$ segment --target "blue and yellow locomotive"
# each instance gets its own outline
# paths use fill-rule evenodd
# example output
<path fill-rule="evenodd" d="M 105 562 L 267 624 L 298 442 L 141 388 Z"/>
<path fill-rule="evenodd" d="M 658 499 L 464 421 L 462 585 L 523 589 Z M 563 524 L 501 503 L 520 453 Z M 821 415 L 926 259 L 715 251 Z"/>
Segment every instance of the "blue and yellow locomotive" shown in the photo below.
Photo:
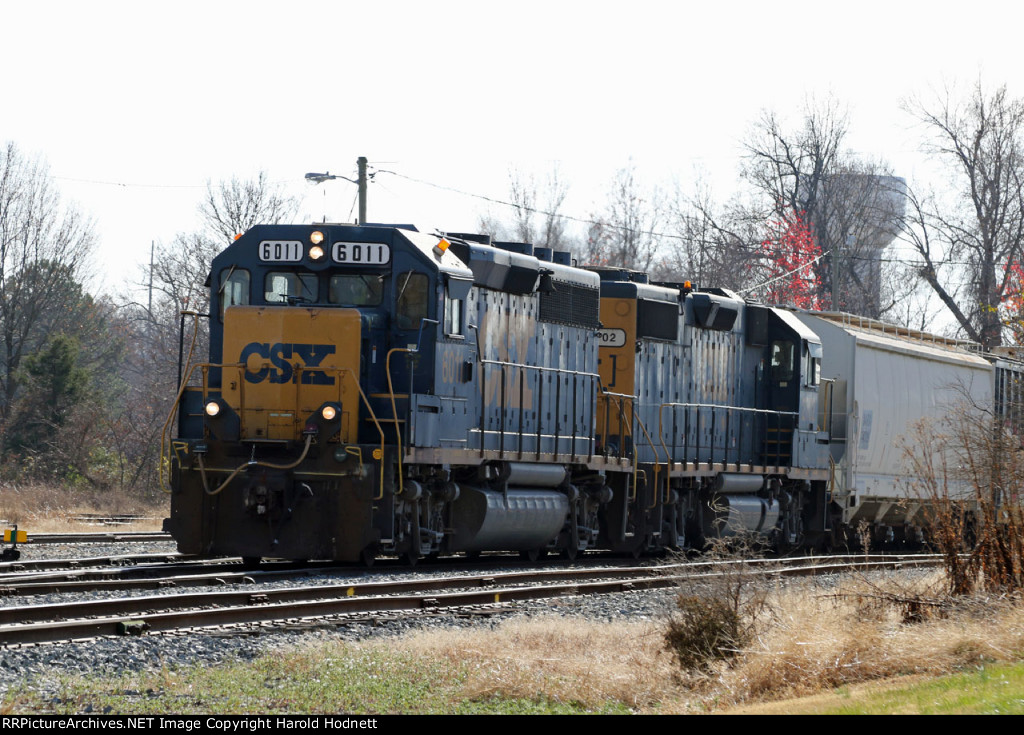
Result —
<path fill-rule="evenodd" d="M 254 226 L 214 259 L 210 276 L 209 361 L 187 365 L 179 397 L 177 431 L 169 458 L 171 513 L 165 524 L 184 553 L 262 558 L 360 560 L 393 554 L 409 559 L 459 552 L 518 551 L 531 558 L 554 551 L 570 558 L 595 547 L 633 554 L 703 543 L 708 538 L 742 531 L 757 533 L 782 546 L 827 539 L 843 514 L 829 492 L 829 441 L 819 338 L 791 313 L 746 302 L 725 291 L 693 291 L 685 284 L 651 284 L 635 271 L 575 268 L 568 253 L 471 235 L 426 235 L 409 226 L 317 225 Z"/>

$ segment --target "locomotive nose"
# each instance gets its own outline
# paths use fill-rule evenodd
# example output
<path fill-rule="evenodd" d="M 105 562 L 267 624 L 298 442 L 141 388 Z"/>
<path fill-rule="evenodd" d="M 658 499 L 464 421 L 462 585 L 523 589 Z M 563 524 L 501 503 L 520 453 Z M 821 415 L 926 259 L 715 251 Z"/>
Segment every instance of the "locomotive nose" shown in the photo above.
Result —
<path fill-rule="evenodd" d="M 350 309 L 293 308 L 275 307 L 234 307 L 225 313 L 224 354 L 238 359 L 232 371 L 225 367 L 223 399 L 240 417 L 240 437 L 242 441 L 298 441 L 313 427 L 323 442 L 340 433 L 340 442 L 355 441 L 358 424 L 358 380 L 361 349 L 360 312 Z"/>

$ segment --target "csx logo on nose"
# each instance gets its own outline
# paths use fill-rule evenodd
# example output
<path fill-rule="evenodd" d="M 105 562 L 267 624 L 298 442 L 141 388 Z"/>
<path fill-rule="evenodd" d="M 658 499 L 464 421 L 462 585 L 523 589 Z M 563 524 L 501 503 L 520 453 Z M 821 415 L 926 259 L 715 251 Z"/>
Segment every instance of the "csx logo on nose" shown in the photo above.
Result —
<path fill-rule="evenodd" d="M 259 343 L 254 342 L 245 346 L 241 352 L 239 361 L 247 366 L 243 376 L 248 383 L 260 383 L 267 379 L 271 383 L 286 383 L 292 381 L 295 370 L 289 361 L 294 357 L 298 357 L 306 366 L 301 372 L 301 384 L 334 385 L 336 380 L 321 370 L 309 369 L 318 367 L 326 356 L 336 352 L 336 346 L 328 344 Z M 254 356 L 268 360 L 274 367 L 265 364 L 255 373 L 248 369 L 249 359 Z"/>

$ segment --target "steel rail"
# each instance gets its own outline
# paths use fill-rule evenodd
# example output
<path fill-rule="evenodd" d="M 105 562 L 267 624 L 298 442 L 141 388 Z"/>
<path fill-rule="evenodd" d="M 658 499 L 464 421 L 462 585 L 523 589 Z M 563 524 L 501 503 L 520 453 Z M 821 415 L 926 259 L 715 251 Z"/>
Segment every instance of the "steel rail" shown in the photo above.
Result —
<path fill-rule="evenodd" d="M 112 543 L 166 541 L 174 541 L 169 533 L 159 532 L 126 532 L 108 531 L 106 532 L 57 533 L 30 533 L 26 542 L 20 543 L 19 546 L 29 546 L 43 544 L 76 543 Z"/>
<path fill-rule="evenodd" d="M 455 578 L 439 578 L 266 590 L 237 590 L 0 608 L 0 646 L 67 641 L 104 636 L 151 633 L 242 624 L 299 621 L 307 623 L 326 616 L 442 610 L 587 594 L 603 594 L 645 589 L 673 587 L 686 580 L 741 574 L 780 576 L 821 574 L 873 569 L 940 565 L 941 556 L 877 559 L 857 557 L 855 562 L 803 562 L 792 566 L 755 565 L 762 568 L 743 569 L 705 563 L 619 569 L 547 570 Z"/>

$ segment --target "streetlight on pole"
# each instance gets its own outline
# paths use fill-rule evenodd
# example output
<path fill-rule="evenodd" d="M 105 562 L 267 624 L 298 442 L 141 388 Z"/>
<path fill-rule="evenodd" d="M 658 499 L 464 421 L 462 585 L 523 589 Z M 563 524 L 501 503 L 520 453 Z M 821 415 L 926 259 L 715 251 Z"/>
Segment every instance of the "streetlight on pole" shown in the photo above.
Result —
<path fill-rule="evenodd" d="M 358 188 L 359 205 L 358 224 L 362 225 L 366 223 L 367 174 L 367 161 L 366 157 L 359 157 L 357 160 L 358 172 L 358 179 L 354 180 L 343 176 L 329 174 L 329 172 L 323 173 L 305 173 L 306 180 L 319 184 L 329 180 L 342 179 L 357 184 Z"/>

